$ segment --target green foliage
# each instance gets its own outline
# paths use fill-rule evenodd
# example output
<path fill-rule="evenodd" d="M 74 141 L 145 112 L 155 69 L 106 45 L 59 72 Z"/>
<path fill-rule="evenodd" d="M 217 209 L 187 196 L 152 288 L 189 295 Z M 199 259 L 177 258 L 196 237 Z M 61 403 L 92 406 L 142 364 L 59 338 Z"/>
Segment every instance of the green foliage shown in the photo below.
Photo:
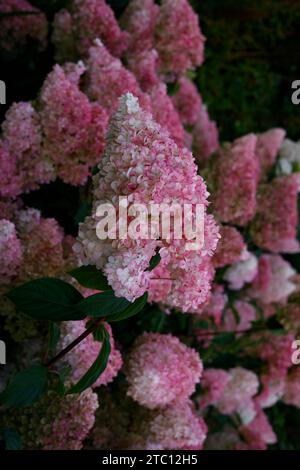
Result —
<path fill-rule="evenodd" d="M 51 278 L 41 278 L 24 284 L 10 291 L 6 296 L 16 304 L 16 308 L 35 320 L 45 320 L 49 322 L 47 353 L 55 351 L 60 337 L 60 329 L 56 321 L 79 320 L 88 317 L 101 318 L 117 322 L 132 317 L 144 309 L 149 295 L 145 294 L 132 303 L 123 298 L 116 297 L 111 289 L 85 298 L 71 285 L 59 279 Z M 31 405 L 48 389 L 49 376 L 48 367 L 52 366 L 54 362 L 63 356 L 64 351 L 44 366 L 38 364 L 17 374 L 8 385 L 0 397 L 0 404 L 6 407 L 19 407 Z M 103 323 L 99 325 L 94 319 L 87 323 L 87 334 L 93 333 L 96 340 L 102 343 L 99 355 L 84 376 L 66 392 L 65 387 L 65 379 L 69 371 L 62 370 L 58 371 L 54 370 L 51 382 L 53 388 L 59 395 L 80 393 L 95 383 L 106 367 L 111 349 L 109 335 Z M 89 266 L 72 271 L 72 275 L 86 287 L 105 286 L 106 280 L 102 274 L 93 267 Z"/>
<path fill-rule="evenodd" d="M 291 103 L 291 82 L 300 77 L 300 49 L 296 47 L 300 23 L 300 9 L 296 2 L 287 2 L 275 0 L 263 0 L 259 2 L 252 0 L 237 2 L 233 0 L 209 0 L 202 2 L 191 0 L 192 5 L 199 15 L 201 28 L 207 38 L 205 50 L 205 62 L 198 70 L 196 82 L 212 117 L 216 120 L 222 140 L 232 140 L 240 135 L 252 132 L 263 131 L 273 127 L 284 127 L 291 138 L 298 139 L 300 124 L 300 106 L 296 106 Z"/>
<path fill-rule="evenodd" d="M 151 258 L 150 263 L 148 270 L 149 271 L 151 271 L 157 267 L 161 260 L 161 257 L 159 253 L 157 253 Z"/>
<path fill-rule="evenodd" d="M 83 298 L 81 294 L 71 285 L 59 279 L 53 278 L 41 278 L 36 280 L 30 281 L 10 291 L 6 296 L 15 303 L 16 308 L 31 318 L 38 320 L 43 320 L 62 321 L 83 319 L 86 315 L 75 308 L 75 305 L 79 303 Z"/>
<path fill-rule="evenodd" d="M 130 304 L 122 311 L 109 316 L 108 320 L 111 322 L 115 322 L 127 319 L 133 316 L 134 316 L 142 310 L 146 305 L 148 297 L 148 296 L 147 292 Z"/>
<path fill-rule="evenodd" d="M 89 288 L 93 290 L 106 291 L 111 291 L 112 289 L 108 283 L 107 279 L 101 271 L 94 266 L 89 265 L 87 266 L 82 266 L 69 272 L 69 274 L 79 282 L 83 287 Z"/>
<path fill-rule="evenodd" d="M 0 396 L 0 404 L 8 408 L 22 407 L 31 405 L 41 397 L 45 393 L 47 389 L 49 376 L 47 368 L 40 364 L 36 364 L 18 373 L 13 377 L 4 391 Z"/>
<path fill-rule="evenodd" d="M 130 306 L 130 302 L 123 298 L 116 297 L 112 291 L 92 295 L 82 300 L 78 303 L 76 307 L 79 312 L 86 316 L 90 316 L 96 318 L 100 318 L 109 317 L 120 312 L 121 312 L 129 306 Z"/>
<path fill-rule="evenodd" d="M 49 323 L 49 331 L 48 336 L 49 334 L 48 349 L 50 351 L 54 351 L 60 338 L 60 329 L 58 324 L 51 321 Z"/>

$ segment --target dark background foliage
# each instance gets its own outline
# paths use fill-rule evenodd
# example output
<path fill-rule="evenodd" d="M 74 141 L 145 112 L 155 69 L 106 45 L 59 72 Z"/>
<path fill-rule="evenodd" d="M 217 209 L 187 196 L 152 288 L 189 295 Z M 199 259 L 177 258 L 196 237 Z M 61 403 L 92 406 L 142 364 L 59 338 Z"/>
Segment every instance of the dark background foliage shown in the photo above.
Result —
<path fill-rule="evenodd" d="M 276 126 L 284 127 L 291 139 L 300 139 L 300 105 L 296 106 L 291 103 L 291 84 L 293 80 L 300 79 L 300 0 L 191 0 L 192 5 L 199 15 L 202 30 L 207 39 L 204 65 L 194 73 L 194 78 L 212 117 L 216 120 L 220 131 L 221 140 L 231 140 L 245 133 L 263 131 Z M 7 83 L 8 104 L 0 107 L 0 123 L 8 107 L 15 101 L 35 99 L 45 77 L 54 64 L 53 49 L 50 43 L 46 51 L 38 53 L 34 44 L 30 44 L 24 49 L 17 51 L 14 56 L 0 56 L 0 79 Z M 55 217 L 68 233 L 76 234 L 78 222 L 83 218 L 88 207 L 82 190 L 69 186 L 57 181 L 23 197 L 25 203 L 40 209 L 43 215 Z M 149 310 L 137 320 L 130 320 L 123 322 L 117 328 L 116 334 L 123 344 L 130 343 L 137 334 L 145 330 L 165 332 L 172 331 L 176 334 L 188 336 L 188 325 L 187 316 L 177 316 L 169 318 L 157 309 L 149 306 Z M 279 404 L 269 409 L 268 414 L 280 441 L 275 447 L 282 449 L 300 449 L 300 437 L 299 432 L 300 410 Z M 42 9 L 51 21 L 55 12 L 67 4 L 67 0 L 31 0 L 32 4 Z M 118 17 L 127 5 L 128 0 L 109 0 Z"/>

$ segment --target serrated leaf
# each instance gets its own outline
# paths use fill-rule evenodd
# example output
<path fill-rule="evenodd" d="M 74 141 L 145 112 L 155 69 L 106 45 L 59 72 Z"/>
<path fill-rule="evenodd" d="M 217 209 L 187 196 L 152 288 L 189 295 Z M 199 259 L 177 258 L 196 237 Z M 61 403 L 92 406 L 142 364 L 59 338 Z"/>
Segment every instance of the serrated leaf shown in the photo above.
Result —
<path fill-rule="evenodd" d="M 68 273 L 74 278 L 83 286 L 90 289 L 102 291 L 112 291 L 112 289 L 103 273 L 94 266 L 90 265 L 86 266 L 82 266 L 73 270 Z"/>
<path fill-rule="evenodd" d="M 109 322 L 114 322 L 124 320 L 133 316 L 140 312 L 144 307 L 147 303 L 148 295 L 146 292 L 145 294 L 137 299 L 122 311 L 119 313 L 109 316 Z"/>
<path fill-rule="evenodd" d="M 4 391 L 0 395 L 0 404 L 8 408 L 13 407 L 22 407 L 30 405 L 36 401 L 46 392 L 48 384 L 48 369 L 44 366 L 40 364 L 37 364 L 16 374 L 11 380 Z"/>
<path fill-rule="evenodd" d="M 21 311 L 26 315 L 33 319 L 40 320 L 63 321 L 84 319 L 85 315 L 76 309 L 75 305 L 83 299 L 83 296 L 71 285 L 59 279 L 53 278 L 40 278 L 26 283 L 10 291 L 6 296 L 16 305 L 17 309 Z"/>
<path fill-rule="evenodd" d="M 96 318 L 108 317 L 114 314 L 118 313 L 122 311 L 130 305 L 130 302 L 123 298 L 119 298 L 114 296 L 113 292 L 105 292 L 103 293 L 95 294 L 84 299 L 77 305 L 77 310 L 86 316 L 90 316 Z"/>
<path fill-rule="evenodd" d="M 71 387 L 67 393 L 70 394 L 81 393 L 85 390 L 90 387 L 95 383 L 106 368 L 110 353 L 111 349 L 109 337 L 109 334 L 103 325 L 101 327 L 103 336 L 102 337 L 102 343 L 101 348 L 99 354 L 97 358 L 85 375 L 80 379 L 78 383 Z"/>

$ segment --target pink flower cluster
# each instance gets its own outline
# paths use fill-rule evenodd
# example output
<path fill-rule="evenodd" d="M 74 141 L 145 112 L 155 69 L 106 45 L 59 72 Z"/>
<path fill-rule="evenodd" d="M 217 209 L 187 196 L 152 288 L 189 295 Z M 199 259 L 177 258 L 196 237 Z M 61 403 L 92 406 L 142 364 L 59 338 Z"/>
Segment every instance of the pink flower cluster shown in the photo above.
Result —
<path fill-rule="evenodd" d="M 251 232 L 254 242 L 260 247 L 266 250 L 277 253 L 294 253 L 299 251 L 299 243 L 296 239 L 296 233 L 298 221 L 297 196 L 299 191 L 299 185 L 298 178 L 294 175 L 277 177 L 270 182 L 262 185 L 259 189 L 257 201 L 257 211 L 251 225 Z"/>
<path fill-rule="evenodd" d="M 77 54 L 81 57 L 87 54 L 88 50 L 92 46 L 94 39 L 100 38 L 114 55 L 120 55 L 127 46 L 128 37 L 126 32 L 122 32 L 111 8 L 104 0 L 73 0 L 70 11 L 63 9 L 56 14 L 54 24 L 53 41 L 58 51 L 57 56 L 62 61 L 77 59 Z"/>
<path fill-rule="evenodd" d="M 78 86 L 79 80 L 84 69 L 80 64 L 72 71 L 71 78 L 60 66 L 56 65 L 45 81 L 41 92 L 40 101 L 41 110 L 40 115 L 44 138 L 44 154 L 55 163 L 58 175 L 67 183 L 76 184 L 81 184 L 85 183 L 91 169 L 100 159 L 103 151 L 108 118 L 106 111 L 97 103 L 90 103 L 87 97 L 80 90 Z"/>
<path fill-rule="evenodd" d="M 164 335 L 152 333 L 146 333 L 136 339 L 131 351 L 126 360 L 125 368 L 127 380 L 129 384 L 128 395 L 140 404 L 148 408 L 152 409 L 184 401 L 194 392 L 196 383 L 199 382 L 202 371 L 202 364 L 199 356 L 197 352 L 181 343 L 178 338 L 171 335 Z"/>
<path fill-rule="evenodd" d="M 87 93 L 90 98 L 97 101 L 107 110 L 110 115 L 118 110 L 119 98 L 126 93 L 129 92 L 139 98 L 141 106 L 150 111 L 150 100 L 148 96 L 142 92 L 135 76 L 123 66 L 121 60 L 113 56 L 100 40 L 98 38 L 89 50 L 89 55 L 87 61 Z"/>
<path fill-rule="evenodd" d="M 207 427 L 203 419 L 198 417 L 195 412 L 193 404 L 189 401 L 184 403 L 178 403 L 172 407 L 168 407 L 153 414 L 153 416 L 148 425 L 147 434 L 147 438 L 142 448 L 149 450 L 201 450 L 207 434 Z"/>
<path fill-rule="evenodd" d="M 249 295 L 263 304 L 277 303 L 286 301 L 290 294 L 296 290 L 296 285 L 293 281 L 293 276 L 295 276 L 296 272 L 288 262 L 279 255 L 264 254 L 259 258 L 257 275 L 253 280 L 252 284 L 249 290 Z"/>
<path fill-rule="evenodd" d="M 22 263 L 22 248 L 21 243 L 17 236 L 14 224 L 9 221 L 5 219 L 0 219 L 0 258 L 1 262 L 0 267 L 0 284 L 9 284 L 17 273 L 21 263 Z"/>
<path fill-rule="evenodd" d="M 251 398 L 258 392 L 259 382 L 257 377 L 252 371 L 237 367 L 228 371 L 228 377 L 222 393 L 215 403 L 220 412 L 224 414 L 232 414 L 233 412 L 237 412 L 241 414 L 249 412 L 252 414 Z M 221 374 L 218 380 L 223 380 L 223 371 L 221 370 Z M 213 377 L 213 385 L 214 383 L 215 377 Z M 248 417 L 246 419 L 248 422 Z M 214 384 L 213 389 L 214 391 Z"/>
<path fill-rule="evenodd" d="M 256 206 L 256 197 L 258 166 L 255 156 L 255 152 L 257 139 L 253 133 L 235 140 L 232 144 L 226 144 L 211 161 L 212 165 L 210 177 L 213 190 L 212 194 L 214 211 L 218 217 L 222 222 L 233 223 L 243 226 L 249 222 L 255 214 Z"/>
<path fill-rule="evenodd" d="M 205 39 L 200 30 L 198 18 L 193 11 L 187 0 L 162 0 L 161 7 L 158 18 L 155 31 L 155 47 L 159 54 L 159 68 L 161 73 L 168 76 L 184 74 L 188 69 L 192 69 L 202 64 L 204 57 L 204 45 Z"/>
<path fill-rule="evenodd" d="M 148 290 L 153 301 L 160 301 L 168 305 L 179 307 L 186 311 L 195 309 L 207 299 L 214 270 L 209 260 L 216 247 L 219 236 L 217 227 L 211 215 L 205 215 L 205 245 L 202 250 L 190 252 L 185 248 L 185 240 L 175 240 L 170 243 L 157 240 L 145 239 L 119 241 L 117 245 L 108 240 L 103 241 L 97 238 L 95 229 L 97 222 L 96 208 L 102 202 L 118 203 L 118 196 L 128 196 L 130 202 L 147 203 L 180 202 L 198 203 L 207 206 L 207 190 L 204 182 L 196 172 L 196 167 L 191 153 L 178 147 L 161 127 L 154 122 L 151 116 L 140 108 L 137 98 L 129 94 L 121 98 L 119 110 L 112 119 L 105 153 L 99 166 L 99 172 L 94 179 L 94 190 L 93 213 L 80 227 L 78 243 L 76 248 L 83 263 L 95 264 L 98 268 L 102 268 L 107 275 L 109 282 L 118 296 L 123 296 L 132 301 Z M 158 246 L 162 259 L 160 265 L 151 272 L 146 270 Z M 157 291 L 157 281 L 151 278 L 165 278 L 170 279 L 165 290 Z"/>
<path fill-rule="evenodd" d="M 50 159 L 42 157 L 42 131 L 38 114 L 29 102 L 14 103 L 7 113 L 2 126 L 3 135 L 0 145 L 1 188 L 0 193 L 1 197 L 15 197 L 23 193 L 37 188 L 39 184 L 47 183 L 54 179 L 54 169 Z"/>
<path fill-rule="evenodd" d="M 20 429 L 22 442 L 27 449 L 52 450 L 79 450 L 83 447 L 83 443 L 94 423 L 95 419 L 95 412 L 99 406 L 97 396 L 90 388 L 78 395 L 67 395 L 62 398 L 54 392 L 49 392 L 36 404 L 31 407 L 26 407 L 21 410 L 19 408 L 5 417 L 5 424 L 8 426 L 14 426 Z"/>
<path fill-rule="evenodd" d="M 0 13 L 29 12 L 33 13 L 30 15 L 21 15 L 8 17 L 1 21 L 0 40 L 0 48 L 11 53 L 16 53 L 18 47 L 23 46 L 30 40 L 34 40 L 40 49 L 45 48 L 46 44 L 48 28 L 47 20 L 45 14 L 37 8 L 33 6 L 26 0 L 0 0 Z"/>
<path fill-rule="evenodd" d="M 221 238 L 219 242 L 215 253 L 213 257 L 213 263 L 216 268 L 220 268 L 240 261 L 244 261 L 248 258 L 249 254 L 247 250 L 247 247 L 240 232 L 235 228 L 230 226 L 224 225 L 220 225 L 220 232 Z"/>
<path fill-rule="evenodd" d="M 34 101 L 12 103 L 1 126 L 0 147 L 0 294 L 29 280 L 49 276 L 71 281 L 86 296 L 94 293 L 75 284 L 66 273 L 79 265 L 92 265 L 103 271 L 116 296 L 133 301 L 147 292 L 149 304 L 144 313 L 148 318 L 137 319 L 133 332 L 139 336 L 130 344 L 122 344 L 122 333 L 115 329 L 117 349 L 110 324 L 104 323 L 110 334 L 111 352 L 106 369 L 93 386 L 100 398 L 90 388 L 81 394 L 61 397 L 51 390 L 34 406 L 6 413 L 0 425 L 18 428 L 25 448 L 52 449 L 81 449 L 87 437 L 95 449 L 199 450 L 203 449 L 265 450 L 278 440 L 264 410 L 279 402 L 300 408 L 299 367 L 292 364 L 292 344 L 300 330 L 299 279 L 292 254 L 299 252 L 297 199 L 300 186 L 300 144 L 285 138 L 285 131 L 279 128 L 242 136 L 230 143 L 220 144 L 217 127 L 191 78 L 191 71 L 203 63 L 205 39 L 201 32 L 198 19 L 187 0 L 132 0 L 118 22 L 106 0 L 74 0 L 55 15 L 52 38 L 57 61 Z M 125 195 L 129 204 L 192 204 L 192 222 L 196 219 L 196 204 L 204 205 L 204 245 L 196 250 L 187 250 L 185 238 L 177 240 L 173 228 L 169 237 L 104 240 L 97 237 L 98 205 L 110 202 L 117 210 L 117 222 L 124 222 L 119 211 L 119 199 Z M 93 172 L 93 187 L 85 186 L 85 202 L 93 201 L 91 213 L 80 226 L 77 239 L 67 235 L 54 218 L 44 218 L 39 210 L 25 207 L 21 196 L 59 178 L 68 184 L 84 186 Z M 7 17 L 0 32 L 0 47 L 13 58 L 19 47 L 34 39 L 41 50 L 46 44 L 47 22 L 44 14 L 24 0 L 0 0 L 0 13 L 30 10 L 37 14 Z M 13 369 L 43 354 L 44 331 L 42 327 L 19 314 L 12 303 L 3 296 L 0 311 L 5 330 L 20 348 L 20 342 L 30 338 L 30 350 Z M 97 357 L 102 344 L 91 335 L 68 353 L 60 365 L 72 366 L 67 386 L 78 381 Z M 86 320 L 62 322 L 58 350 L 66 347 L 86 329 Z M 149 217 L 140 222 L 139 232 L 149 232 Z M 158 253 L 161 261 L 153 270 L 149 269 L 151 259 Z M 219 416 L 226 423 L 219 432 L 214 430 Z M 143 330 L 156 332 L 139 334 L 144 320 L 147 325 Z M 155 324 L 156 315 L 163 316 L 160 325 Z M 8 380 L 0 372 L 0 384 Z"/>

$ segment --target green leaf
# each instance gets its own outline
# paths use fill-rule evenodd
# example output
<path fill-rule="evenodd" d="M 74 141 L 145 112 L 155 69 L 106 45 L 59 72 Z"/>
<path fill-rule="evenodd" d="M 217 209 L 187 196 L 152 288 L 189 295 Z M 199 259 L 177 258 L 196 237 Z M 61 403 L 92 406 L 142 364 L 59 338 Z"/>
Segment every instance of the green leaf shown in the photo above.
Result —
<path fill-rule="evenodd" d="M 101 349 L 97 358 L 85 375 L 80 379 L 78 383 L 71 387 L 67 394 L 81 393 L 86 389 L 90 387 L 95 383 L 106 368 L 110 353 L 111 349 L 109 337 L 109 334 L 103 325 L 101 325 L 102 331 L 103 332 Z"/>
<path fill-rule="evenodd" d="M 147 303 L 148 295 L 146 292 L 145 294 L 137 299 L 122 311 L 119 313 L 109 316 L 109 322 L 114 322 L 124 320 L 133 316 L 140 312 L 144 307 Z"/>
<path fill-rule="evenodd" d="M 209 322 L 206 320 L 199 320 L 201 321 L 197 321 L 195 325 L 197 329 L 198 328 L 203 329 L 208 329 L 209 327 Z"/>
<path fill-rule="evenodd" d="M 103 273 L 94 266 L 90 265 L 86 266 L 82 266 L 69 272 L 69 274 L 79 282 L 83 286 L 94 290 L 105 291 L 112 291 L 112 289 Z"/>
<path fill-rule="evenodd" d="M 87 216 L 90 215 L 92 207 L 92 204 L 86 201 L 79 207 L 79 208 L 74 217 L 74 222 L 77 224 L 82 223 Z"/>
<path fill-rule="evenodd" d="M 103 334 L 102 329 L 100 324 L 93 332 L 93 336 L 95 341 L 97 341 L 101 342 L 103 338 Z M 93 324 L 94 326 L 95 321 L 93 318 L 86 323 L 86 328 L 90 328 Z"/>
<path fill-rule="evenodd" d="M 40 364 L 37 364 L 16 374 L 9 383 L 4 391 L 0 395 L 0 404 L 8 408 L 11 407 L 22 407 L 30 405 L 36 401 L 46 392 L 48 383 L 48 369 L 44 366 Z"/>
<path fill-rule="evenodd" d="M 36 280 L 30 281 L 12 290 L 6 296 L 16 305 L 17 309 L 21 311 L 28 316 L 37 320 L 46 320 L 59 321 L 78 320 L 82 319 L 86 316 L 78 312 L 74 305 L 83 300 L 83 296 L 71 285 L 59 279 L 53 278 L 42 278 Z"/>
<path fill-rule="evenodd" d="M 235 341 L 235 334 L 231 332 L 223 332 L 225 333 L 221 333 L 214 337 L 212 342 L 216 345 L 227 345 Z"/>
<path fill-rule="evenodd" d="M 90 316 L 96 318 L 108 317 L 114 314 L 118 313 L 122 311 L 130 305 L 130 302 L 123 298 L 119 298 L 115 296 L 113 292 L 105 292 L 103 293 L 95 294 L 84 299 L 77 305 L 77 310 L 86 316 Z"/>
<path fill-rule="evenodd" d="M 5 427 L 0 430 L 1 435 L 2 434 L 5 444 L 5 449 L 8 450 L 21 450 L 22 448 L 21 439 L 19 433 L 13 428 L 9 427 Z"/>
<path fill-rule="evenodd" d="M 157 253 L 151 258 L 150 262 L 149 267 L 147 270 L 147 271 L 151 271 L 154 270 L 155 267 L 160 263 L 161 259 L 161 257 L 159 253 Z"/>
<path fill-rule="evenodd" d="M 49 336 L 48 349 L 49 351 L 53 351 L 55 350 L 57 345 L 60 338 L 61 331 L 59 325 L 56 323 L 50 321 L 49 324 Z"/>
<path fill-rule="evenodd" d="M 54 389 L 60 396 L 64 396 L 66 391 L 65 386 L 65 382 L 68 378 L 70 376 L 72 369 L 70 365 L 62 367 L 59 371 L 52 371 L 53 375 L 53 379 Z"/>

